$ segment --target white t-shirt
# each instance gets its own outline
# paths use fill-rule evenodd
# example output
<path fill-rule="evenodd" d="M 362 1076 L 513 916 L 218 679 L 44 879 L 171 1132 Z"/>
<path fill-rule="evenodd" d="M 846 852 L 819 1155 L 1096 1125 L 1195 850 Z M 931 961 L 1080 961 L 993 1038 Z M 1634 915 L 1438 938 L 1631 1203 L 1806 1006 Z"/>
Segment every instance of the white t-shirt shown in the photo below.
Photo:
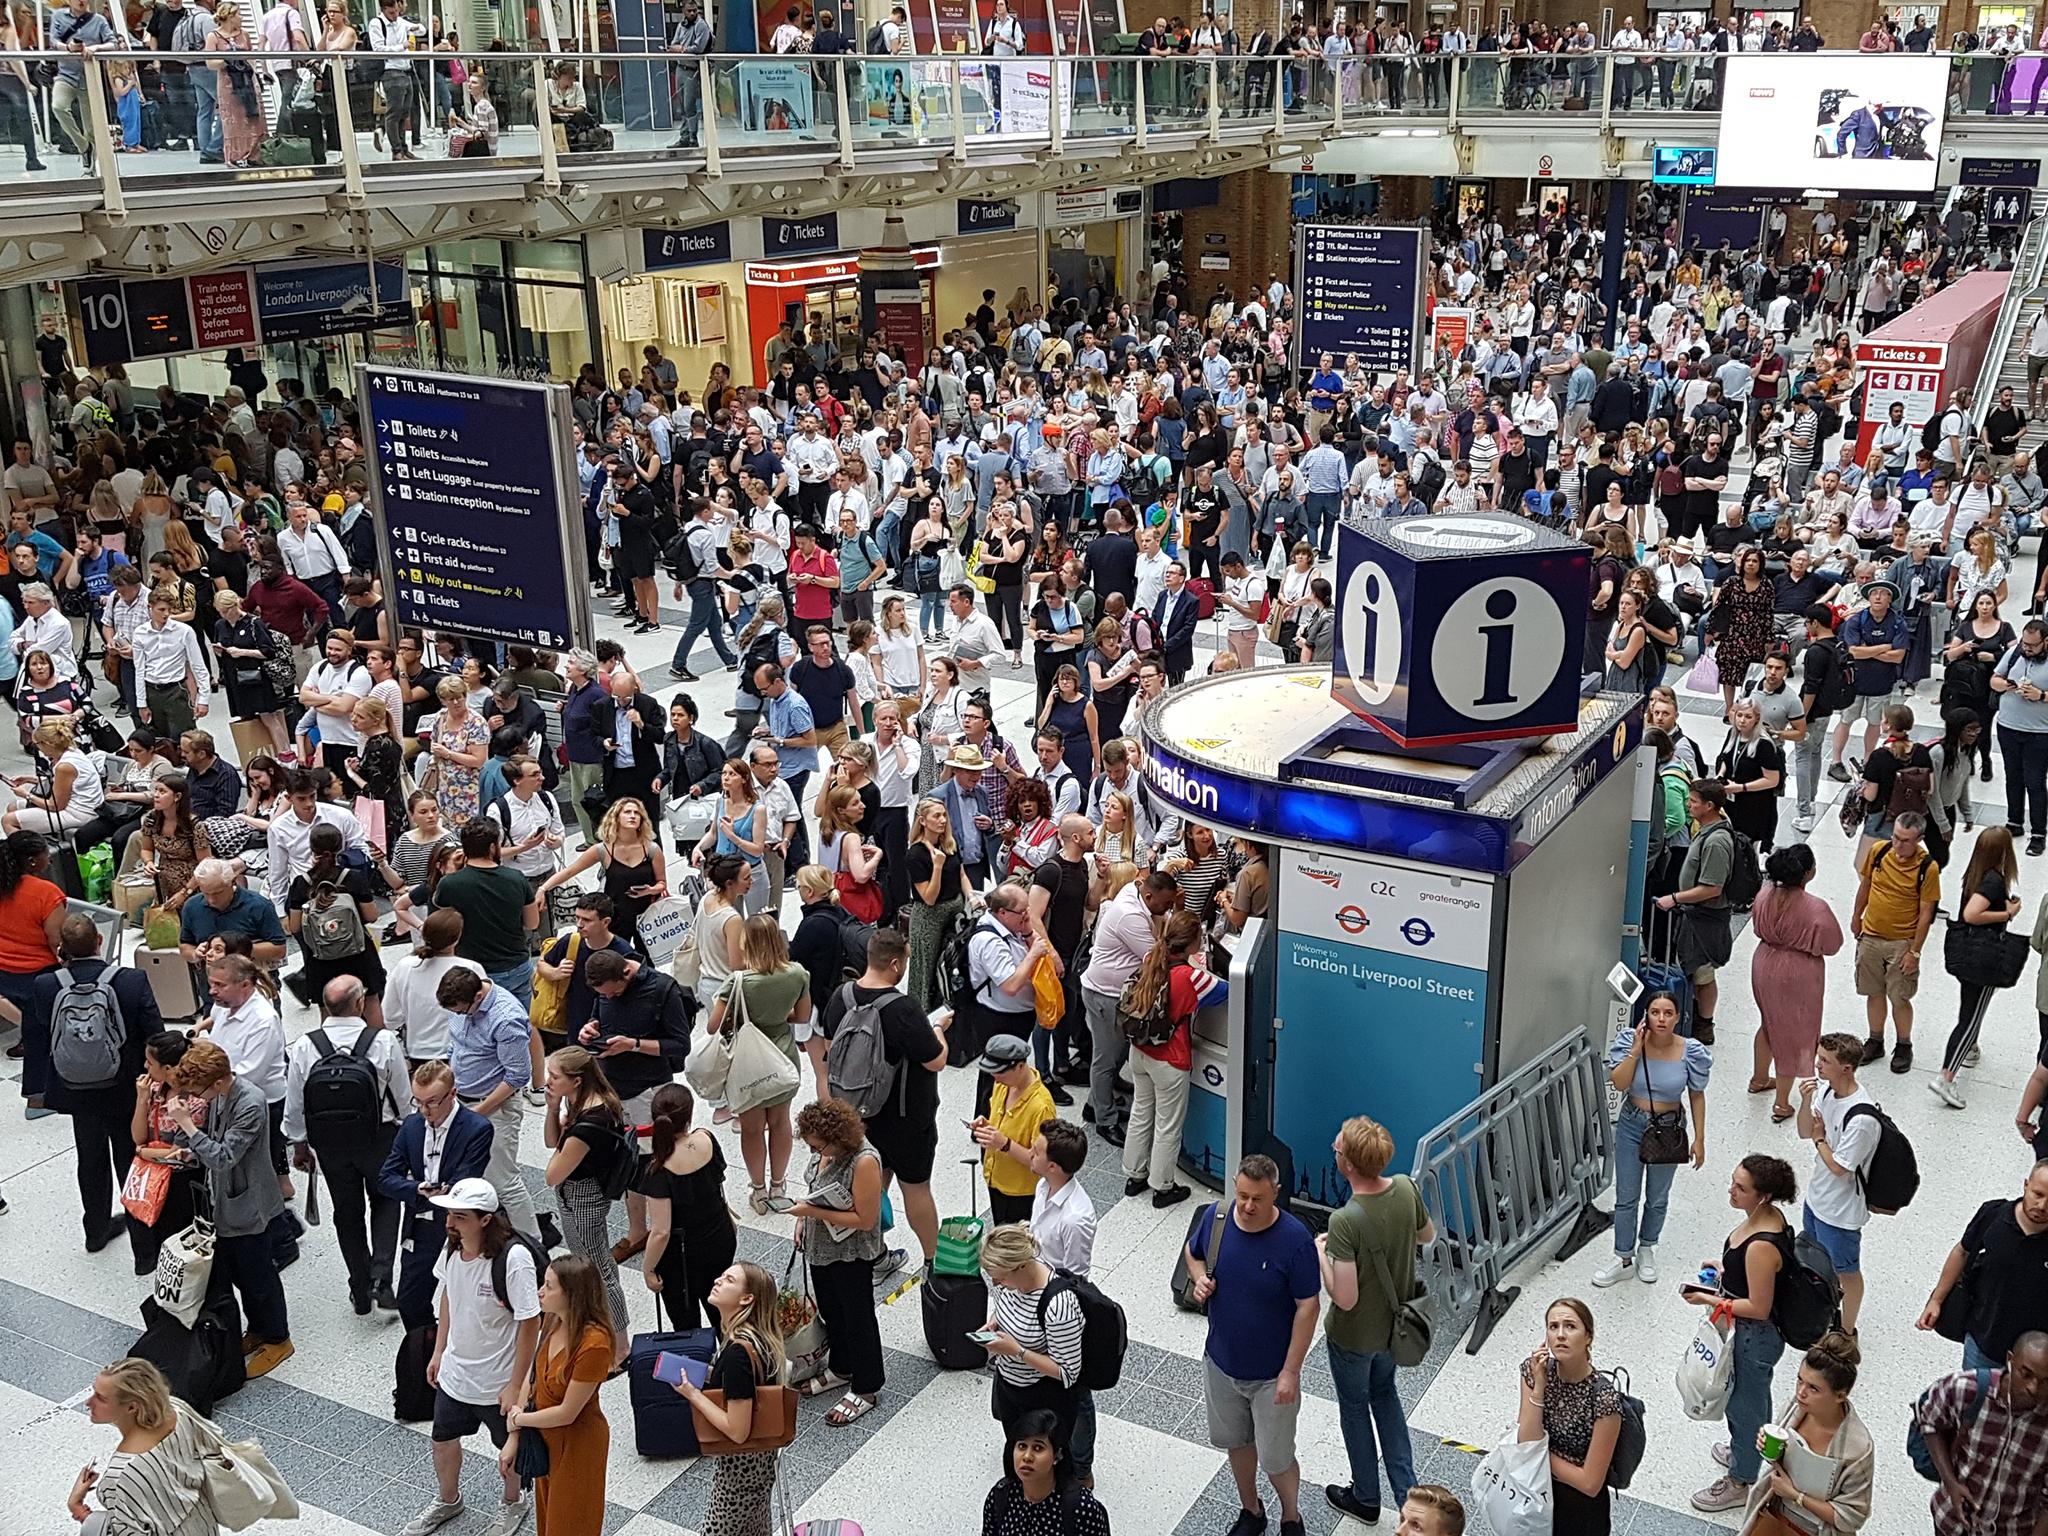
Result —
<path fill-rule="evenodd" d="M 1226 588 L 1229 596 L 1256 609 L 1257 603 L 1264 594 L 1265 581 L 1261 575 L 1248 574 L 1240 578 L 1226 578 Z M 1260 628 L 1257 620 L 1233 607 L 1225 605 L 1222 610 L 1226 617 L 1226 630 L 1232 632 L 1252 631 Z"/>
<path fill-rule="evenodd" d="M 434 1265 L 437 1310 L 445 1300 L 448 1322 L 446 1343 L 442 1353 L 439 1386 L 455 1401 L 473 1406 L 493 1405 L 512 1378 L 517 1356 L 518 1324 L 539 1315 L 536 1273 L 532 1255 L 523 1245 L 514 1244 L 506 1250 L 505 1277 L 506 1303 L 501 1303 L 493 1286 L 491 1260 L 482 1256 L 469 1260 L 445 1249 Z"/>
<path fill-rule="evenodd" d="M 1856 1171 L 1866 1167 L 1880 1137 L 1879 1121 L 1873 1116 L 1847 1117 L 1853 1106 L 1875 1103 L 1863 1088 L 1846 1097 L 1838 1097 L 1823 1083 L 1815 1093 L 1814 1108 L 1821 1121 L 1834 1161 L 1850 1171 L 1839 1175 L 1830 1170 L 1816 1152 L 1813 1170 L 1807 1182 L 1806 1205 L 1815 1217 L 1837 1228 L 1860 1229 L 1868 1222 L 1870 1215 Z"/>
<path fill-rule="evenodd" d="M 232 1071 L 262 1089 L 269 1104 L 281 1103 L 286 1095 L 287 1042 L 278 1014 L 258 990 L 239 1008 L 229 1012 L 216 1003 L 208 1036 L 227 1056 Z"/>

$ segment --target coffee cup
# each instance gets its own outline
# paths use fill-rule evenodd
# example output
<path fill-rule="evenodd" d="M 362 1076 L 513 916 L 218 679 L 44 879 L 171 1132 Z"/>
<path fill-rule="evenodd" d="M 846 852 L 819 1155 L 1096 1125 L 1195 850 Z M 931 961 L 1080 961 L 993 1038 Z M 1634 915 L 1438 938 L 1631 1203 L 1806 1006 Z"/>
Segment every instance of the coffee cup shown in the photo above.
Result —
<path fill-rule="evenodd" d="M 1784 1456 L 1789 1432 L 1783 1426 L 1773 1423 L 1767 1423 L 1760 1428 L 1761 1454 L 1766 1461 L 1777 1462 Z"/>

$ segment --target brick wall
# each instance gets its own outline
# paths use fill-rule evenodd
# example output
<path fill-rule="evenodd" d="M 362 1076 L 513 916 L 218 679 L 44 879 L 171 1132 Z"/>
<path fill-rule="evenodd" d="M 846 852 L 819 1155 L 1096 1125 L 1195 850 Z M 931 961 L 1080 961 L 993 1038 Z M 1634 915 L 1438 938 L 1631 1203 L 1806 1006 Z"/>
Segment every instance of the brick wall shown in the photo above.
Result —
<path fill-rule="evenodd" d="M 1236 173 L 1218 179 L 1219 197 L 1216 206 L 1189 210 L 1183 214 L 1184 254 L 1191 291 L 1198 300 L 1206 300 L 1219 283 L 1239 295 L 1264 284 L 1269 273 L 1279 273 L 1286 282 L 1292 266 L 1292 235 L 1289 176 L 1260 168 Z M 1227 272 L 1202 270 L 1200 263 L 1204 256 L 1227 256 L 1231 264 Z"/>

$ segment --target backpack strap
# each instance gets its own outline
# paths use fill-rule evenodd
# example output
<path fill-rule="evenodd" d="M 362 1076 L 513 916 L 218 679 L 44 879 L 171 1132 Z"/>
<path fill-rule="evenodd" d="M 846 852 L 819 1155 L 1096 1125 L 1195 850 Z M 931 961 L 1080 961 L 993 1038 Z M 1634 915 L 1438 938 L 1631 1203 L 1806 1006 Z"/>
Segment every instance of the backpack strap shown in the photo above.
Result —
<path fill-rule="evenodd" d="M 321 1059 L 337 1054 L 329 1036 L 323 1027 L 309 1032 L 307 1037 L 313 1044 Z"/>

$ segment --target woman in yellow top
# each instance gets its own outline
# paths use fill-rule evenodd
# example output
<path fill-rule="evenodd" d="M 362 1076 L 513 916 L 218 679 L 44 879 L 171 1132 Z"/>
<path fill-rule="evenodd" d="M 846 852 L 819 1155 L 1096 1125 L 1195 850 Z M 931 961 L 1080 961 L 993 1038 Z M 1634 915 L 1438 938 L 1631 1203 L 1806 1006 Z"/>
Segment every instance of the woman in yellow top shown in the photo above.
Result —
<path fill-rule="evenodd" d="M 529 1404 L 506 1416 L 510 1434 L 500 1455 L 501 1466 L 512 1467 L 522 1433 L 539 1433 L 548 1448 L 548 1472 L 534 1483 L 535 1536 L 587 1536 L 602 1529 L 610 1430 L 596 1394 L 613 1368 L 614 1346 L 605 1294 L 594 1266 L 586 1259 L 567 1254 L 549 1263 L 538 1290 L 543 1327 L 524 1395 Z"/>
<path fill-rule="evenodd" d="M 1044 1122 L 1057 1114 L 1052 1096 L 1031 1061 L 1029 1044 L 1018 1036 L 1004 1034 L 991 1037 L 977 1066 L 992 1077 L 994 1084 L 986 1113 L 970 1123 L 973 1141 L 984 1149 L 983 1164 L 988 1189 L 992 1225 L 1029 1221 L 1038 1175 L 1029 1162 L 1031 1149 Z"/>

